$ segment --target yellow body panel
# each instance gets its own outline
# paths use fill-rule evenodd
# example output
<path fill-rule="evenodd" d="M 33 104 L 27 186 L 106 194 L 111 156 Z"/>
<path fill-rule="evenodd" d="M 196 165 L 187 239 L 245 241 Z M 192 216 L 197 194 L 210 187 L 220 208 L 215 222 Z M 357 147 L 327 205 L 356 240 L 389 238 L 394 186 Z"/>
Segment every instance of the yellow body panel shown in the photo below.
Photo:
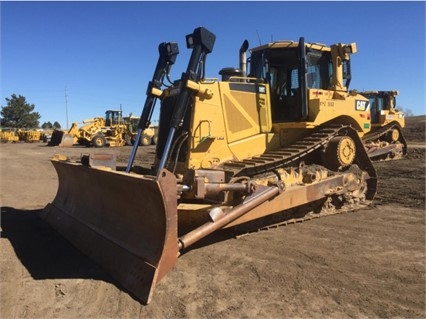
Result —
<path fill-rule="evenodd" d="M 395 110 L 382 110 L 380 115 L 379 116 L 379 123 L 372 124 L 372 128 L 371 131 L 373 132 L 379 129 L 384 126 L 393 122 L 397 122 L 402 128 L 405 127 L 405 118 L 402 112 Z"/>
<path fill-rule="evenodd" d="M 261 154 L 271 147 L 271 141 L 276 140 L 272 131 L 272 124 L 270 110 L 269 85 L 243 82 L 223 82 L 213 81 L 200 85 L 200 92 L 210 91 L 214 93 L 208 99 L 203 95 L 196 97 L 194 110 L 192 116 L 191 147 L 188 168 L 210 168 L 220 163 L 231 160 L 247 158 Z M 275 143 L 276 148 L 280 145 Z"/>
<path fill-rule="evenodd" d="M 401 126 L 401 128 L 405 127 L 405 118 L 403 113 L 397 110 L 393 109 L 394 110 L 382 110 L 380 115 L 379 116 L 379 123 L 376 123 L 372 124 L 372 132 L 373 132 L 386 125 L 392 123 L 396 122 L 397 123 Z"/>
<path fill-rule="evenodd" d="M 308 121 L 294 122 L 283 122 L 274 124 L 273 131 L 280 134 L 281 146 L 286 146 L 299 140 L 303 137 L 309 134 L 311 130 L 328 123 L 350 124 L 356 129 L 360 137 L 369 132 L 371 128 L 370 121 L 370 112 L 366 98 L 358 94 L 352 93 L 337 93 L 332 91 L 315 89 L 310 89 L 308 98 L 309 104 L 309 116 Z"/>
<path fill-rule="evenodd" d="M 370 130 L 370 117 L 367 98 L 355 93 L 338 93 L 333 91 L 314 89 L 308 90 L 309 112 L 309 121 L 272 123 L 270 91 L 268 84 L 262 84 L 246 82 L 222 82 L 214 80 L 200 84 L 199 89 L 200 93 L 196 96 L 191 118 L 190 147 L 190 155 L 185 166 L 192 169 L 203 168 L 212 168 L 221 163 L 232 160 L 240 160 L 260 155 L 269 150 L 277 149 L 290 144 L 309 134 L 314 129 L 326 123 L 335 122 L 341 124 L 350 124 L 357 130 L 360 138 Z M 212 94 L 207 97 L 202 92 L 210 91 Z"/>

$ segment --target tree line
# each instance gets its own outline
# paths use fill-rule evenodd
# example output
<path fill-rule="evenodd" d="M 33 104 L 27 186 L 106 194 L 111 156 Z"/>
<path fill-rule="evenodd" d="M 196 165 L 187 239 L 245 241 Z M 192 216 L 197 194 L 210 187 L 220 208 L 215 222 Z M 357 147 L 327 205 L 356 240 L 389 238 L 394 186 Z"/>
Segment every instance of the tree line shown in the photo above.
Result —
<path fill-rule="evenodd" d="M 27 102 L 25 97 L 21 95 L 12 94 L 10 98 L 5 98 L 7 105 L 2 107 L 0 114 L 1 114 L 0 125 L 2 127 L 27 129 L 36 128 L 40 128 L 40 121 L 41 116 L 38 112 L 34 111 L 35 105 Z M 52 124 L 49 120 L 48 122 L 44 122 L 41 126 L 41 128 L 46 129 L 60 129 L 61 125 L 56 121 Z"/>

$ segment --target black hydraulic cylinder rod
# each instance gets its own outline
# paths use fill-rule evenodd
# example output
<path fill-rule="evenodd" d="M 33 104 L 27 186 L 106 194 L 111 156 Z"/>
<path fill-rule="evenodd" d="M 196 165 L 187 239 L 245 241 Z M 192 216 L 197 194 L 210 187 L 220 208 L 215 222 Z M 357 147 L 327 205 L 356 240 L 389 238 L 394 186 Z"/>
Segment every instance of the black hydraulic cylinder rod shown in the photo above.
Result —
<path fill-rule="evenodd" d="M 299 72 L 299 86 L 300 92 L 301 114 L 301 120 L 303 121 L 307 120 L 308 116 L 308 110 L 307 87 L 307 71 L 306 50 L 305 40 L 302 36 L 299 40 L 298 48 L 299 52 L 299 59 L 300 63 Z"/>
<path fill-rule="evenodd" d="M 198 68 L 202 58 L 212 51 L 215 40 L 215 35 L 203 27 L 199 27 L 191 34 L 187 35 L 186 39 L 188 48 L 192 48 L 191 56 L 187 68 L 186 72 L 182 74 L 180 83 L 181 87 L 181 91 L 173 111 L 173 115 L 171 120 L 169 133 L 157 171 L 160 172 L 165 167 L 176 130 L 182 125 L 187 109 L 191 97 L 194 93 L 187 85 L 188 80 L 194 81 L 198 81 Z"/>
<path fill-rule="evenodd" d="M 165 75 L 170 72 L 171 67 L 175 62 L 177 56 L 179 52 L 178 48 L 178 44 L 173 42 L 169 42 L 165 43 L 161 43 L 159 46 L 159 59 L 152 80 L 149 84 L 146 92 L 147 96 L 145 103 L 138 126 L 138 128 L 143 130 L 148 127 L 148 123 L 152 114 L 153 109 L 157 96 L 152 94 L 152 89 L 161 89 L 163 81 Z"/>
<path fill-rule="evenodd" d="M 154 89 L 160 90 L 164 79 L 165 75 L 170 72 L 171 67 L 175 62 L 179 52 L 177 43 L 173 42 L 164 42 L 159 45 L 159 57 L 152 80 L 149 82 L 146 94 L 147 95 L 143 110 L 138 125 L 138 129 L 136 137 L 128 163 L 126 170 L 127 173 L 129 173 L 133 164 L 140 141 L 142 133 L 148 126 L 152 115 L 157 97 L 152 91 Z"/>
<path fill-rule="evenodd" d="M 352 77 L 351 68 L 351 64 L 350 60 L 347 60 L 346 63 L 346 81 L 345 85 L 349 91 L 349 89 L 350 84 Z"/>
<path fill-rule="evenodd" d="M 203 53 L 201 45 L 196 45 L 193 49 L 191 56 L 186 73 L 182 73 L 181 81 L 182 89 L 178 100 L 174 110 L 173 116 L 171 122 L 171 127 L 176 129 L 182 125 L 183 119 L 186 112 L 187 107 L 189 99 L 192 94 L 192 90 L 186 87 L 187 80 L 197 81 L 196 74 L 199 61 Z"/>

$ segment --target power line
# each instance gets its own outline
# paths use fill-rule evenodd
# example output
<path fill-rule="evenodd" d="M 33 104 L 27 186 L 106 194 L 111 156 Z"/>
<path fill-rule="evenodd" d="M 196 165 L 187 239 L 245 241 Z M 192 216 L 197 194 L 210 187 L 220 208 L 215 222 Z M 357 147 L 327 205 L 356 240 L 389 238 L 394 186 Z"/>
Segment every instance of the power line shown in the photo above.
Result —
<path fill-rule="evenodd" d="M 65 86 L 65 98 L 66 114 L 66 119 L 67 129 L 69 128 L 68 123 L 68 96 L 67 89 Z"/>

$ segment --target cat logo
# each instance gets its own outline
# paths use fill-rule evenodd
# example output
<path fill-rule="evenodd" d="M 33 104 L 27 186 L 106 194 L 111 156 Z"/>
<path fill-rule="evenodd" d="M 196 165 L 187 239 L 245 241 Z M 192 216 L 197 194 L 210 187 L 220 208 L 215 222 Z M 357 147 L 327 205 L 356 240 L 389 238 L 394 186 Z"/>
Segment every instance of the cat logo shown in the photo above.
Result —
<path fill-rule="evenodd" d="M 355 110 L 358 111 L 367 111 L 369 107 L 369 101 L 356 100 L 355 103 Z"/>

